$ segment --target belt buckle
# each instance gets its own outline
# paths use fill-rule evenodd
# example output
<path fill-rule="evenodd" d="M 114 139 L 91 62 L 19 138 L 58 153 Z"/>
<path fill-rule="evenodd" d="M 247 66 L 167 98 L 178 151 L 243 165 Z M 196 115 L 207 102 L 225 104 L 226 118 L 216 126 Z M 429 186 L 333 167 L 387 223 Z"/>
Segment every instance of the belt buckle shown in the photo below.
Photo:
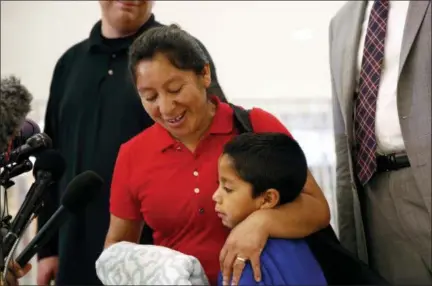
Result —
<path fill-rule="evenodd" d="M 378 161 L 377 159 L 377 164 L 380 171 L 381 172 L 391 172 L 394 167 L 395 162 L 395 158 L 394 154 L 390 154 L 388 155 L 385 154 L 381 155 L 377 155 Z"/>
<path fill-rule="evenodd" d="M 401 163 L 397 161 L 402 157 L 406 156 L 406 154 L 396 153 L 390 153 L 392 154 L 383 155 L 379 156 L 381 157 L 381 163 L 382 171 L 387 172 L 394 171 L 404 167 L 404 166 L 400 167 Z"/>

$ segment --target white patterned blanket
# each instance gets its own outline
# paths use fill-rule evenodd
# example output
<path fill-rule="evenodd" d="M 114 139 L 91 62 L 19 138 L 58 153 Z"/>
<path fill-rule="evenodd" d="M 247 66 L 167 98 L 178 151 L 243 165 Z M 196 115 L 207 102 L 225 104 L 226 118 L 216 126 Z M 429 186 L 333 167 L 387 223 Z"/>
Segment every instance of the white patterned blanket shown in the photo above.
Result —
<path fill-rule="evenodd" d="M 115 244 L 104 250 L 96 262 L 96 271 L 99 278 L 104 285 L 210 285 L 201 265 L 197 258 L 179 252 L 165 247 L 150 245 L 140 245 L 128 242 L 121 242 Z"/>

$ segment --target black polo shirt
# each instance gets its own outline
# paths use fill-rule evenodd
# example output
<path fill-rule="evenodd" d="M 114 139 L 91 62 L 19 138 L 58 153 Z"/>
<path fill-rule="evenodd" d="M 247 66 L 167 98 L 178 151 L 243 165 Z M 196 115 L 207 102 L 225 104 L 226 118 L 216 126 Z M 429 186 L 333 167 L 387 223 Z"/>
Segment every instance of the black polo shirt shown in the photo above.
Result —
<path fill-rule="evenodd" d="M 75 284 L 88 285 L 101 284 L 96 275 L 95 262 L 102 250 L 109 223 L 109 192 L 114 165 L 120 145 L 154 123 L 143 108 L 128 70 L 127 53 L 129 47 L 138 35 L 150 28 L 162 25 L 153 16 L 142 26 L 136 35 L 119 39 L 106 39 L 101 36 L 101 22 L 96 23 L 91 32 L 89 38 L 75 45 L 65 52 L 56 65 L 51 85 L 45 121 L 45 131 L 52 139 L 54 147 L 60 151 L 66 160 L 67 168 L 61 180 L 50 193 L 45 206 L 39 215 L 38 229 L 44 224 L 59 206 L 59 200 L 68 184 L 76 175 L 87 170 L 92 170 L 99 174 L 105 181 L 103 192 L 80 213 L 74 216 L 64 224 L 55 238 L 39 252 L 39 258 L 55 255 L 59 255 L 60 265 L 57 277 L 57 285 L 68 285 Z M 211 60 L 213 75 L 212 92 L 225 99 L 222 91 L 217 83 L 215 68 Z"/>

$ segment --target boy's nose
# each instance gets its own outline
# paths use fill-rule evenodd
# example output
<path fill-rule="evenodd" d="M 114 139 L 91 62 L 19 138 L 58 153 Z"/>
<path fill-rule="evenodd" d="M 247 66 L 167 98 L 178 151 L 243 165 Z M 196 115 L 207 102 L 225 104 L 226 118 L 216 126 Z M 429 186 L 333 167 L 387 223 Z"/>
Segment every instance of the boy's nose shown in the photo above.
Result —
<path fill-rule="evenodd" d="M 214 193 L 212 196 L 212 200 L 215 202 L 219 203 L 220 202 L 219 187 Z"/>

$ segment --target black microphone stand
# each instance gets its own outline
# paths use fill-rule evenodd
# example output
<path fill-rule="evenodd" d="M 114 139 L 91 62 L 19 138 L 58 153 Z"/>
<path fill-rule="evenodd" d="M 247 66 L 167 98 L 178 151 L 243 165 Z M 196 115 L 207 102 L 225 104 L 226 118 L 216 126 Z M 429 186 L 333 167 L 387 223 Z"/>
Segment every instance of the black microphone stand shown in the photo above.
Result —
<path fill-rule="evenodd" d="M 23 160 L 23 161 L 16 164 L 12 166 L 6 166 L 0 174 L 0 187 L 4 187 L 4 192 L 5 202 L 0 201 L 0 205 L 2 208 L 2 212 L 7 208 L 6 204 L 7 190 L 15 184 L 11 179 L 17 176 L 29 171 L 33 168 L 33 163 L 28 159 Z M 10 221 L 13 217 L 8 214 L 7 213 L 5 217 L 1 217 L 0 224 L 0 271 L 2 277 L 6 266 L 5 261 L 6 258 L 4 254 L 4 243 L 3 230 L 9 230 L 10 226 Z M 1 276 L 0 279 L 3 279 Z"/>
<path fill-rule="evenodd" d="M 3 273 L 5 269 L 5 258 L 3 252 L 3 236 L 0 232 L 0 276 L 1 274 L 0 279 L 3 279 Z"/>

